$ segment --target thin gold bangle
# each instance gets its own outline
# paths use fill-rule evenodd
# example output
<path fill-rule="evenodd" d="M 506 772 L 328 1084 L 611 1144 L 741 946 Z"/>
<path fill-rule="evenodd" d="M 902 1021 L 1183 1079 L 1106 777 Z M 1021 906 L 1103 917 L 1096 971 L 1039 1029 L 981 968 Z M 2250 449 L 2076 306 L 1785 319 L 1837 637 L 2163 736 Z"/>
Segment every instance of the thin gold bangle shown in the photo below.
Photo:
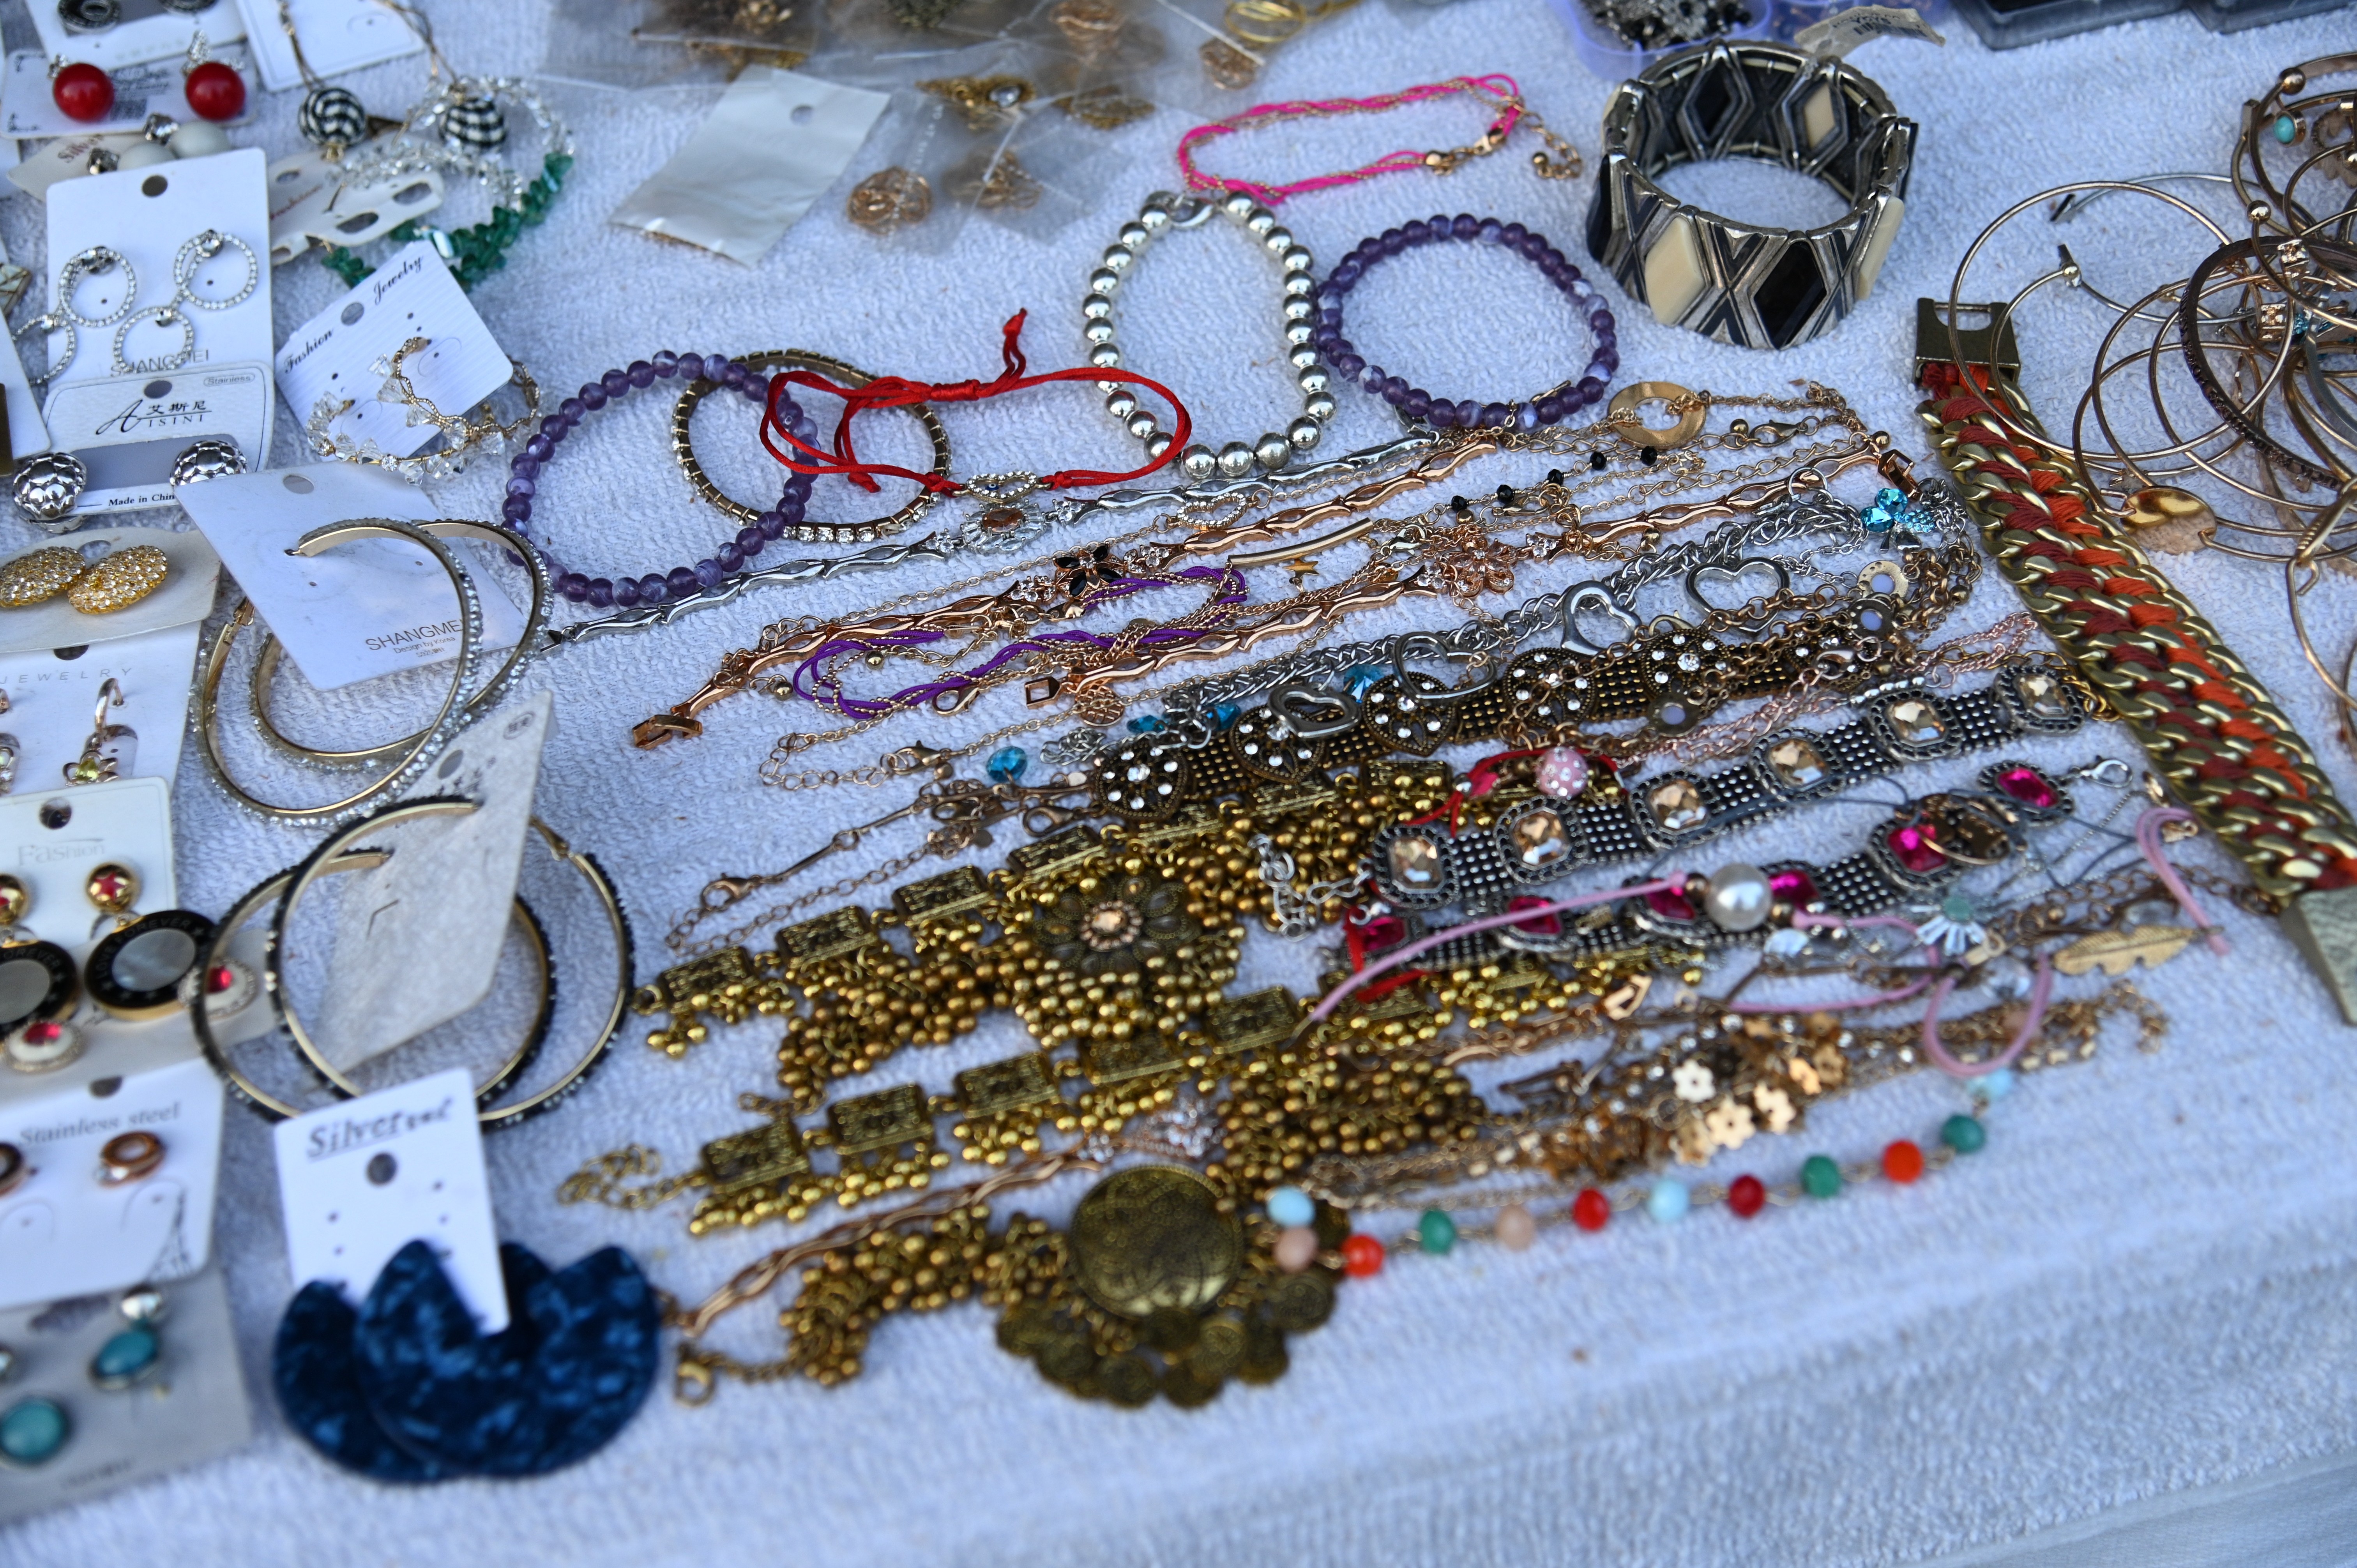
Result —
<path fill-rule="evenodd" d="M 507 551 L 522 560 L 532 582 L 532 602 L 521 637 L 497 673 L 462 706 L 463 722 L 470 722 L 502 701 L 535 650 L 550 607 L 552 588 L 545 561 L 526 539 L 500 525 L 460 520 L 420 520 L 414 524 L 434 536 L 472 539 Z M 283 735 L 269 714 L 269 693 L 284 651 L 278 639 L 266 631 L 250 682 L 255 723 L 262 738 L 274 748 L 307 762 L 335 769 L 364 768 L 395 757 L 423 737 L 424 731 L 373 747 L 350 751 L 309 747 Z"/>
<path fill-rule="evenodd" d="M 553 959 L 544 930 L 528 904 L 519 896 L 512 906 L 539 961 L 541 997 L 534 1024 L 515 1053 L 474 1091 L 479 1104 L 501 1093 L 535 1059 L 554 1015 L 554 983 Z M 211 1031 L 208 999 L 199 986 L 189 1004 L 192 1024 L 210 1065 L 242 1099 L 267 1116 L 283 1120 L 304 1113 L 303 1108 L 268 1093 L 237 1068 Z M 265 879 L 235 906 L 207 948 L 198 972 L 209 972 L 217 963 L 232 935 L 271 901 L 280 898 L 296 873 L 291 867 Z M 348 851 L 322 869 L 323 875 L 372 868 L 387 858 L 383 851 Z M 271 989 L 270 1004 L 284 1023 L 290 1016 L 277 990 Z"/>
<path fill-rule="evenodd" d="M 742 527 L 758 525 L 761 512 L 726 496 L 708 476 L 694 452 L 691 424 L 697 404 L 721 383 L 707 378 L 694 381 L 682 392 L 673 410 L 672 442 L 675 458 L 696 494 Z M 816 542 L 871 542 L 899 532 L 931 509 L 937 498 L 930 491 L 922 491 L 889 515 L 856 523 L 804 522 L 788 525 L 780 537 Z M 826 375 L 854 388 L 868 384 L 874 376 L 843 361 L 804 350 L 780 349 L 737 357 L 737 362 L 755 370 L 802 369 Z M 952 456 L 945 426 L 929 403 L 911 404 L 907 411 L 922 424 L 933 447 L 932 476 L 947 479 Z"/>
<path fill-rule="evenodd" d="M 199 753 L 216 783 L 240 806 L 268 820 L 303 826 L 335 826 L 361 812 L 371 801 L 406 787 L 423 773 L 462 726 L 466 716 L 458 696 L 471 681 L 479 660 L 482 618 L 478 591 L 446 544 L 414 522 L 380 519 L 328 524 L 302 537 L 289 553 L 307 556 L 338 542 L 362 537 L 393 537 L 422 545 L 444 567 L 457 596 L 461 611 L 460 645 L 451 684 L 436 716 L 393 768 L 358 792 L 317 807 L 280 806 L 260 800 L 232 779 L 219 747 L 220 686 L 237 631 L 254 619 L 252 600 L 242 600 L 215 635 L 199 676 L 196 729 Z"/>

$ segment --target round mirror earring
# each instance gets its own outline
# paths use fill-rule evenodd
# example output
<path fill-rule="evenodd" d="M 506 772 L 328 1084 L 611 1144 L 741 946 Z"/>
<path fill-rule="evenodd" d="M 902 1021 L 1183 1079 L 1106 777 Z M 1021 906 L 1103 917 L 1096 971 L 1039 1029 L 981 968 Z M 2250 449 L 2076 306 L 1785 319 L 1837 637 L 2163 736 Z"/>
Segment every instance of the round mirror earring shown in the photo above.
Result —
<path fill-rule="evenodd" d="M 159 1018 L 187 1006 L 181 989 L 215 932 L 214 921 L 195 911 L 169 908 L 142 917 L 112 932 L 93 950 L 84 968 L 83 983 L 91 999 L 112 1015 L 133 1021 Z"/>
<path fill-rule="evenodd" d="M 60 1021 L 79 995 L 77 967 L 69 953 L 59 945 L 36 938 L 21 924 L 31 905 L 30 890 L 15 875 L 0 874 L 0 1053 L 16 1070 L 36 1072 L 60 1068 L 81 1054 L 80 1034 Z"/>

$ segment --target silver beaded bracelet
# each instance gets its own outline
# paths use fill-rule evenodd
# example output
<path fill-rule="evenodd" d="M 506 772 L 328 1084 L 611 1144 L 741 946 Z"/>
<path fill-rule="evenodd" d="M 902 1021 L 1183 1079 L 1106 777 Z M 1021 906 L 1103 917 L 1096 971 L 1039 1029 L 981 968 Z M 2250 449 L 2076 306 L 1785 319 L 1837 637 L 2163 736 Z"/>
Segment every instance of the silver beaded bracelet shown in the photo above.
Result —
<path fill-rule="evenodd" d="M 1661 324 L 1684 326 L 1718 341 L 1756 349 L 1784 348 L 1823 335 L 1869 295 L 1903 218 L 1916 126 L 1895 112 L 1881 88 L 1849 65 L 1772 43 L 1724 40 L 1669 56 L 1616 90 L 1603 118 L 1603 166 L 1587 231 L 1587 250 Z M 1744 223 L 1683 204 L 1654 183 L 1670 167 L 1733 156 L 1771 162 L 1823 180 L 1852 205 L 1840 220 L 1810 231 L 1776 229 Z"/>
<path fill-rule="evenodd" d="M 1189 481 L 1243 478 L 1257 470 L 1275 472 L 1316 446 L 1337 403 L 1329 390 L 1330 377 L 1311 340 L 1318 321 L 1312 253 L 1278 222 L 1275 212 L 1239 193 L 1217 203 L 1161 190 L 1148 196 L 1136 218 L 1125 225 L 1092 275 L 1082 311 L 1091 365 L 1109 371 L 1124 363 L 1114 324 L 1114 295 L 1150 241 L 1168 231 L 1196 228 L 1219 210 L 1253 235 L 1282 263 L 1282 328 L 1297 383 L 1304 395 L 1304 413 L 1281 433 L 1265 433 L 1252 445 L 1232 441 L 1216 450 L 1200 442 L 1182 450 L 1178 464 Z M 1173 438 L 1125 384 L 1100 381 L 1108 412 L 1157 459 L 1167 454 Z"/>

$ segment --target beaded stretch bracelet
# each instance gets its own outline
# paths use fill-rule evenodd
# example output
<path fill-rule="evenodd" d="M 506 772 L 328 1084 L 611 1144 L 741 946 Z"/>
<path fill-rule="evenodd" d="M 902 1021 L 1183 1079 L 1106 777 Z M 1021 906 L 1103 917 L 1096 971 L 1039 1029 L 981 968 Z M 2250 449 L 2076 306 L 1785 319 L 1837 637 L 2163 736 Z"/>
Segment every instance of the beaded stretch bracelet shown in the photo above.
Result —
<path fill-rule="evenodd" d="M 767 403 L 767 382 L 760 375 L 722 356 L 680 355 L 665 350 L 584 384 L 576 394 L 564 400 L 512 460 L 500 515 L 518 533 L 529 535 L 541 468 L 554 458 L 558 446 L 587 415 L 632 392 L 684 373 L 691 382 L 711 377 L 757 405 Z M 693 564 L 640 577 L 594 578 L 561 567 L 544 545 L 539 551 L 555 575 L 555 591 L 568 601 L 601 608 L 662 603 L 666 597 L 685 598 L 716 586 L 802 518 L 813 479 L 797 472 L 786 479 L 778 506 L 718 545 L 713 554 Z M 814 432 L 806 416 L 788 402 L 786 417 Z"/>
<path fill-rule="evenodd" d="M 1437 214 L 1361 241 L 1335 268 L 1319 289 L 1319 323 L 1312 342 L 1324 352 L 1335 373 L 1354 378 L 1369 392 L 1382 397 L 1412 421 L 1426 421 L 1437 427 L 1514 427 L 1526 431 L 1558 422 L 1603 399 L 1606 388 L 1620 364 L 1614 319 L 1578 269 L 1544 238 L 1519 223 L 1502 224 L 1496 219 Z M 1511 403 L 1441 400 L 1367 361 L 1343 335 L 1342 299 L 1372 266 L 1403 251 L 1448 239 L 1500 246 L 1529 260 L 1586 315 L 1597 347 L 1583 372 L 1526 401 Z"/>

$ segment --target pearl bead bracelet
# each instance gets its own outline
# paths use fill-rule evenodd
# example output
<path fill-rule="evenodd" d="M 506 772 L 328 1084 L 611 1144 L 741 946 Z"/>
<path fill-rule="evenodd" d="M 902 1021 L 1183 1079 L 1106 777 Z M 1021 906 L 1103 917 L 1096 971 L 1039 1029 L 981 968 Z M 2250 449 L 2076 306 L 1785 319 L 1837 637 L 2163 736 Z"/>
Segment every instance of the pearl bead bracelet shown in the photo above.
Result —
<path fill-rule="evenodd" d="M 1257 470 L 1275 472 L 1316 446 L 1336 406 L 1326 369 L 1313 342 L 1317 313 L 1313 258 L 1269 209 L 1239 193 L 1216 203 L 1165 191 L 1149 194 L 1136 219 L 1125 225 L 1091 278 L 1082 310 L 1090 364 L 1109 371 L 1124 363 L 1114 324 L 1114 295 L 1148 243 L 1165 231 L 1200 227 L 1215 211 L 1223 213 L 1260 241 L 1282 263 L 1282 330 L 1304 399 L 1304 413 L 1281 433 L 1265 433 L 1251 446 L 1233 441 L 1215 451 L 1207 444 L 1189 445 L 1179 454 L 1179 467 L 1190 481 L 1243 478 Z M 1100 381 L 1108 412 L 1157 459 L 1167 453 L 1172 439 L 1127 386 Z"/>
<path fill-rule="evenodd" d="M 1578 269 L 1544 238 L 1519 223 L 1502 224 L 1498 219 L 1436 214 L 1362 241 L 1337 265 L 1318 291 L 1320 308 L 1313 342 L 1340 374 L 1356 379 L 1368 392 L 1382 397 L 1412 421 L 1427 422 L 1436 427 L 1514 427 L 1526 431 L 1560 421 L 1601 400 L 1620 363 L 1614 318 Z M 1596 344 L 1593 356 L 1582 372 L 1530 399 L 1512 403 L 1452 401 L 1433 395 L 1367 361 L 1343 335 L 1342 300 L 1366 272 L 1388 257 L 1445 239 L 1493 245 L 1527 258 L 1585 314 Z"/>

